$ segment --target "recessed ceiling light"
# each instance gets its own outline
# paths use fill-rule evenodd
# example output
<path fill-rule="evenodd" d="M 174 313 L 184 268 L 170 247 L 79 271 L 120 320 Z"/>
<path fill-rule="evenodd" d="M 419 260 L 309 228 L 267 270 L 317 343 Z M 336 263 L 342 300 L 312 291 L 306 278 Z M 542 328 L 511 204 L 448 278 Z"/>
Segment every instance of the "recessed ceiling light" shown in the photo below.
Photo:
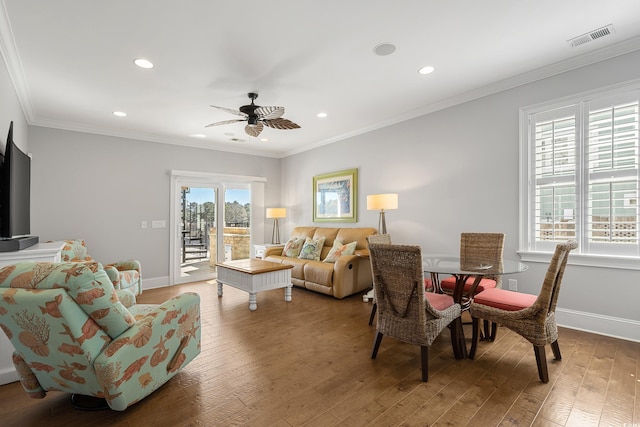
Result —
<path fill-rule="evenodd" d="M 432 66 L 425 66 L 421 68 L 418 71 L 419 74 L 425 75 L 433 73 L 435 70 L 436 69 Z"/>
<path fill-rule="evenodd" d="M 270 140 L 267 138 L 261 138 L 260 141 L 264 142 L 268 142 Z"/>
<path fill-rule="evenodd" d="M 189 136 L 196 138 L 204 138 L 207 136 L 204 134 L 192 134 Z"/>
<path fill-rule="evenodd" d="M 373 50 L 376 55 L 382 56 L 386 56 L 391 54 L 395 52 L 396 48 L 394 44 L 388 43 L 381 43 L 377 45 L 376 45 Z"/>
<path fill-rule="evenodd" d="M 125 117 L 128 115 L 124 112 L 120 111 L 115 111 L 114 110 L 113 115 L 120 117 Z"/>
<path fill-rule="evenodd" d="M 327 117 L 327 113 L 321 112 L 317 114 L 317 117 L 320 118 L 325 118 Z"/>
<path fill-rule="evenodd" d="M 146 59 L 142 58 L 139 58 L 134 60 L 135 65 L 136 65 L 141 68 L 148 69 L 150 69 L 154 67 L 154 64 L 150 61 Z"/>

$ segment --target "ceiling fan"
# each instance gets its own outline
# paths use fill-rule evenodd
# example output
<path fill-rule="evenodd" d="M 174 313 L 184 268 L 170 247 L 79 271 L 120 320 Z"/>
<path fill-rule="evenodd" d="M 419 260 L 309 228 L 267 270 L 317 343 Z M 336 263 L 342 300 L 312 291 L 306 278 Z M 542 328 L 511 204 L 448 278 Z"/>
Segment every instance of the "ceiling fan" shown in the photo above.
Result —
<path fill-rule="evenodd" d="M 281 117 L 284 113 L 284 107 L 268 106 L 261 106 L 255 105 L 254 100 L 258 97 L 257 93 L 249 92 L 248 96 L 251 100 L 251 104 L 242 106 L 237 110 L 212 105 L 212 107 L 240 116 L 244 118 L 228 120 L 212 123 L 204 127 L 208 127 L 229 124 L 244 121 L 249 122 L 245 127 L 245 132 L 251 136 L 256 137 L 264 130 L 264 125 L 276 129 L 296 129 L 301 127 L 299 125 L 287 119 Z"/>

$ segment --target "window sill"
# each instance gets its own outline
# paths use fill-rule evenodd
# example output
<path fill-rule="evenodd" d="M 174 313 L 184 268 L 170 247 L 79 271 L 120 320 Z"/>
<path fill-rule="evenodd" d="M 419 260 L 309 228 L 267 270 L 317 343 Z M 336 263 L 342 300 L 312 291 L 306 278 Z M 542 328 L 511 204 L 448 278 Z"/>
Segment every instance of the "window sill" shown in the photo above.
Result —
<path fill-rule="evenodd" d="M 628 257 L 616 256 L 594 255 L 571 253 L 568 260 L 568 264 L 593 267 L 619 269 L 636 270 L 640 270 L 640 257 Z M 536 252 L 518 251 L 522 262 L 533 262 L 550 263 L 553 254 L 549 252 Z"/>

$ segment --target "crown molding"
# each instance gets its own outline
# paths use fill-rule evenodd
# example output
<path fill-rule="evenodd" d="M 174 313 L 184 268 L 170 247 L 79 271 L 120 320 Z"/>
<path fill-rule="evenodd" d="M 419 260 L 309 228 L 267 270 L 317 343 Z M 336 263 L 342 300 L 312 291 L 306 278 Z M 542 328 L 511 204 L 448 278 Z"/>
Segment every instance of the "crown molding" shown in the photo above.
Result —
<path fill-rule="evenodd" d="M 25 77 L 24 72 L 13 34 L 13 33 L 6 9 L 5 1 L 2 0 L 0 4 L 0 52 L 4 61 L 9 74 L 20 104 L 26 119 L 27 123 L 31 124 L 34 116 L 28 85 Z"/>

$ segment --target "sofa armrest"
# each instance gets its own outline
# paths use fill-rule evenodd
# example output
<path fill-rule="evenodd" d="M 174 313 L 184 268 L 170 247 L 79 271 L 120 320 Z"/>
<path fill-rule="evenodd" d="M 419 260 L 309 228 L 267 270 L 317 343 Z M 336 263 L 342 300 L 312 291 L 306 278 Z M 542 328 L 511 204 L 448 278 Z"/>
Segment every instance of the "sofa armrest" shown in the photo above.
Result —
<path fill-rule="evenodd" d="M 270 247 L 266 247 L 262 259 L 266 259 L 269 256 L 281 256 L 283 252 L 284 246 L 268 246 Z"/>
<path fill-rule="evenodd" d="M 172 377 L 191 360 L 200 353 L 200 296 L 195 293 L 183 293 L 157 306 L 109 344 L 96 359 L 94 365 L 99 380 L 105 391 L 105 397 L 113 410 L 123 410 L 133 402 L 140 400 Z M 148 383 L 154 386 L 145 387 Z"/>
<path fill-rule="evenodd" d="M 370 261 L 369 256 L 357 255 L 346 255 L 340 256 L 334 264 L 333 289 L 333 296 L 340 299 L 353 294 L 370 287 L 372 283 Z"/>

